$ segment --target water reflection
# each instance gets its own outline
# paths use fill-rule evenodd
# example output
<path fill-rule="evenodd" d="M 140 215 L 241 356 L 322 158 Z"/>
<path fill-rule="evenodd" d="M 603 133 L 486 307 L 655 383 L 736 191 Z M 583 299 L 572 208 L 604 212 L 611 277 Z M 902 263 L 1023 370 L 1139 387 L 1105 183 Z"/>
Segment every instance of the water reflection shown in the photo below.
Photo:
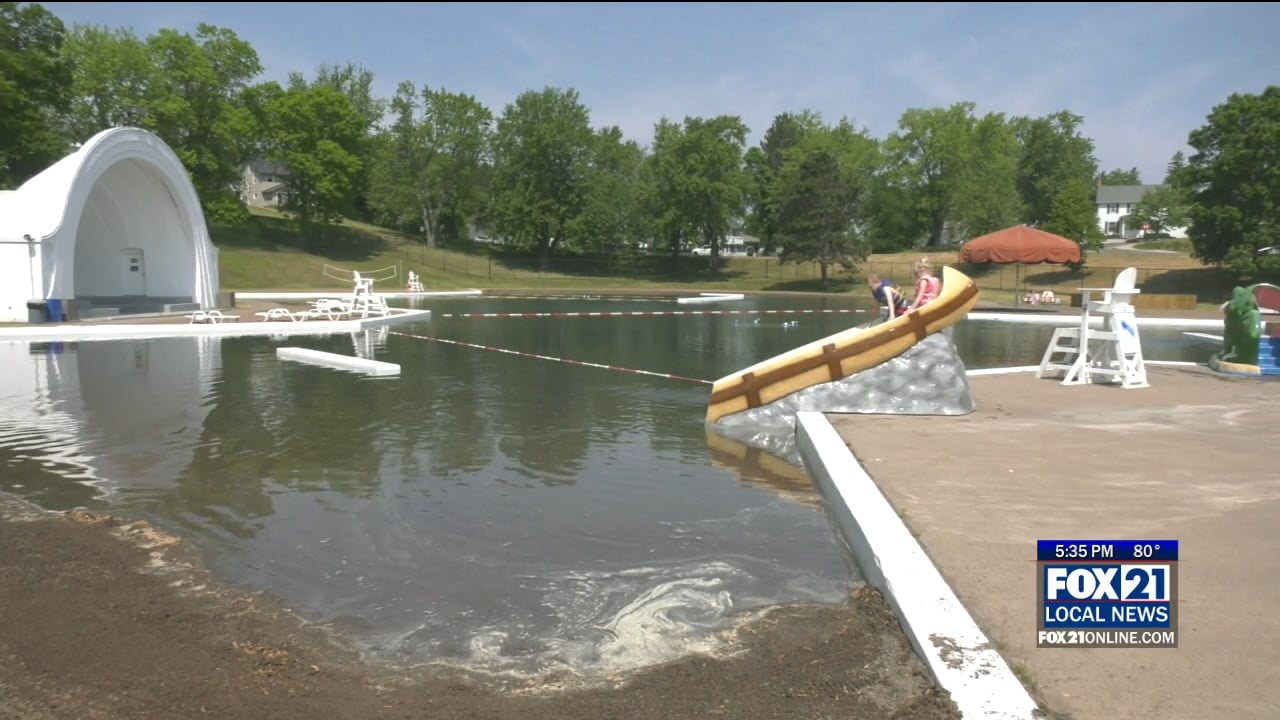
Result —
<path fill-rule="evenodd" d="M 768 489 L 787 499 L 806 504 L 817 505 L 820 501 L 811 479 L 804 468 L 759 448 L 721 434 L 712 426 L 706 426 L 706 438 L 711 460 L 714 465 L 732 470 L 744 484 Z"/>

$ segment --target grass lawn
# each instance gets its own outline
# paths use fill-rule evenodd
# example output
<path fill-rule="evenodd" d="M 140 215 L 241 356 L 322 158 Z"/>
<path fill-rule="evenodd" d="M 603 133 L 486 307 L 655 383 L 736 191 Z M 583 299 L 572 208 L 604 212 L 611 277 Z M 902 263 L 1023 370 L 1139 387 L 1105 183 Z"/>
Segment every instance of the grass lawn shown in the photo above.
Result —
<path fill-rule="evenodd" d="M 540 271 L 535 259 L 498 257 L 479 244 L 469 250 L 430 249 L 399 232 L 348 220 L 305 249 L 303 239 L 275 211 L 253 208 L 251 222 L 237 227 L 210 226 L 220 253 L 221 284 L 227 290 L 337 289 L 345 284 L 325 276 L 325 265 L 348 270 L 370 271 L 396 266 L 398 286 L 405 285 L 408 271 L 417 271 L 427 289 L 623 289 L 646 290 L 840 292 L 860 290 L 860 278 L 875 271 L 907 286 L 912 282 L 911 264 L 926 255 L 937 265 L 958 263 L 956 249 L 875 255 L 861 265 L 855 278 L 834 268 L 824 289 L 817 264 L 782 264 L 773 257 L 733 257 L 725 259 L 719 272 L 711 272 L 707 258 L 682 257 L 675 263 L 668 255 L 646 255 L 635 260 L 625 276 L 594 259 L 554 258 L 549 272 Z M 1055 265 L 1023 266 L 956 266 L 976 279 L 988 300 L 1008 302 L 1023 291 L 1051 289 L 1061 294 L 1082 286 L 1103 287 L 1112 285 L 1116 273 L 1129 266 L 1138 268 L 1138 284 L 1147 293 L 1195 294 L 1202 305 L 1222 302 L 1238 279 L 1228 271 L 1203 266 L 1185 253 L 1156 253 L 1111 248 L 1091 255 L 1083 274 Z M 379 283 L 378 290 L 393 289 L 385 283 Z"/>

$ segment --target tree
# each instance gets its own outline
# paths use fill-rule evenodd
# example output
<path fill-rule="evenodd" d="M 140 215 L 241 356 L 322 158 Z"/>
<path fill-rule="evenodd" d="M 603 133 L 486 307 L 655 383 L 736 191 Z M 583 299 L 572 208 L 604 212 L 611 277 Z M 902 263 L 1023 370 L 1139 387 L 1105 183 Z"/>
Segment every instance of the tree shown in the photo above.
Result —
<path fill-rule="evenodd" d="M 126 126 L 144 127 L 149 113 L 149 96 L 156 81 L 156 67 L 146 42 L 138 37 L 129 29 L 110 29 L 98 26 L 78 25 L 70 31 L 65 48 L 66 55 L 75 67 L 70 106 L 61 121 L 67 140 L 80 143 L 107 128 Z"/>
<path fill-rule="evenodd" d="M 782 262 L 809 261 L 820 263 L 823 287 L 828 283 L 830 266 L 837 263 L 849 271 L 866 256 L 868 248 L 865 239 L 867 201 L 874 173 L 879 165 L 879 144 L 864 131 L 857 131 L 846 118 L 834 127 L 813 131 L 789 154 L 780 171 L 776 188 L 778 208 L 778 238 L 782 244 Z"/>
<path fill-rule="evenodd" d="M 314 78 L 309 84 L 300 72 L 289 73 L 288 83 L 290 87 L 329 87 L 347 96 L 354 108 L 364 121 L 364 132 L 358 152 L 363 168 L 354 182 L 353 214 L 363 219 L 370 219 L 372 210 L 370 200 L 370 174 L 373 163 L 373 134 L 383 120 L 388 103 L 373 92 L 374 73 L 362 66 L 352 62 L 344 65 L 334 65 L 322 64 L 317 70 Z"/>
<path fill-rule="evenodd" d="M 960 206 L 956 214 L 957 226 L 963 237 L 979 236 L 1015 225 L 1020 222 L 1025 212 L 1017 188 L 1017 163 L 1020 149 L 1015 129 L 1002 114 L 990 113 L 976 120 L 972 128 L 972 155 L 964 170 L 964 179 L 959 190 Z"/>
<path fill-rule="evenodd" d="M 887 184 L 897 189 L 905 196 L 918 220 L 912 224 L 927 230 L 927 244 L 933 246 L 944 244 L 948 224 L 958 220 L 965 207 L 966 195 L 970 195 L 970 165 L 975 157 L 973 103 L 955 103 L 950 108 L 908 109 L 899 119 L 898 130 L 890 134 L 885 143 Z"/>
<path fill-rule="evenodd" d="M 289 167 L 290 174 L 284 210 L 294 216 L 306 233 L 307 242 L 313 244 L 318 240 L 312 234 L 318 231 L 320 244 L 325 240 L 325 226 L 338 220 L 350 209 L 355 181 L 359 177 L 361 162 L 358 153 L 364 130 L 364 119 L 344 94 L 332 88 L 320 86 L 308 88 L 294 87 L 274 97 L 268 109 L 266 153 L 269 160 Z"/>
<path fill-rule="evenodd" d="M 619 128 L 613 126 L 597 131 L 590 166 L 589 179 L 581 213 L 571 221 L 571 235 L 580 248 L 607 254 L 618 265 L 632 260 L 640 240 L 648 239 L 652 231 L 650 219 L 645 210 L 644 170 L 646 158 L 643 148 L 633 141 L 625 141 Z"/>
<path fill-rule="evenodd" d="M 425 87 L 419 92 L 411 82 L 402 82 L 391 104 L 395 119 L 377 153 L 372 176 L 373 206 L 385 215 L 397 218 L 414 217 L 429 247 L 438 247 L 442 239 L 442 229 L 451 217 L 454 233 L 463 232 L 478 210 L 480 201 L 479 171 L 490 151 L 493 123 L 492 112 L 473 96 Z"/>
<path fill-rule="evenodd" d="M 1097 184 L 1114 186 L 1117 185 L 1141 185 L 1141 179 L 1139 170 L 1135 167 L 1128 170 L 1115 169 L 1098 174 L 1097 179 Z"/>
<path fill-rule="evenodd" d="M 66 29 L 63 23 L 43 6 L 31 3 L 19 8 L 18 3 L 4 2 L 0 4 L 0 187 L 13 187 L 21 184 L 70 151 L 71 147 L 57 133 L 56 117 L 67 110 L 73 81 L 72 66 L 63 53 Z"/>
<path fill-rule="evenodd" d="M 769 252 L 774 249 L 778 210 L 775 195 L 775 187 L 786 153 L 799 144 L 807 133 L 822 126 L 820 116 L 807 110 L 798 114 L 784 113 L 777 115 L 758 146 L 749 149 L 745 155 L 746 181 L 744 201 L 747 207 L 746 230 L 761 239 L 763 251 Z"/>
<path fill-rule="evenodd" d="M 155 73 L 146 93 L 147 111 L 143 120 L 144 127 L 158 134 L 183 161 L 211 219 L 243 217 L 243 206 L 231 189 L 238 184 L 241 166 L 257 148 L 256 136 L 259 126 L 243 101 L 251 82 L 263 71 L 256 51 L 232 30 L 201 23 L 194 36 L 164 28 L 147 39 Z"/>
<path fill-rule="evenodd" d="M 1141 226 L 1146 225 L 1150 227 L 1149 233 L 1155 237 L 1167 236 L 1172 228 L 1187 227 L 1189 206 L 1186 192 L 1176 185 L 1166 184 L 1145 193 L 1132 214 L 1126 220 L 1126 224 L 1132 226 Z"/>
<path fill-rule="evenodd" d="M 1096 192 L 1097 163 L 1092 140 L 1080 134 L 1079 128 L 1084 118 L 1064 110 L 1041 118 L 1021 118 L 1015 121 L 1021 143 L 1021 154 L 1018 165 L 1018 186 L 1026 211 L 1027 224 L 1078 241 L 1084 251 L 1098 247 L 1102 234 L 1097 225 Z"/>
<path fill-rule="evenodd" d="M 1280 273 L 1280 257 L 1257 253 L 1261 248 L 1280 245 L 1280 86 L 1272 85 L 1259 94 L 1234 93 L 1211 111 L 1205 124 L 1190 133 L 1188 143 L 1195 150 L 1181 174 L 1192 200 L 1189 232 L 1196 256 L 1204 263 L 1224 264 L 1241 273 Z"/>
<path fill-rule="evenodd" d="M 556 246 L 565 240 L 569 224 L 582 209 L 594 139 L 587 108 L 581 103 L 576 90 L 548 87 L 540 91 L 526 91 L 505 107 L 503 115 L 498 121 L 495 137 L 492 211 L 499 231 L 519 245 L 537 251 L 542 269 L 549 267 L 551 255 Z"/>
<path fill-rule="evenodd" d="M 685 238 L 698 237 L 710 250 L 709 264 L 714 268 L 718 263 L 721 239 L 727 235 L 734 219 L 741 215 L 745 189 L 743 159 L 747 129 L 738 116 L 719 116 L 710 118 L 686 117 L 681 127 L 663 118 L 655 132 L 654 153 L 658 178 L 658 191 L 667 211 L 659 221 L 662 227 Z"/>

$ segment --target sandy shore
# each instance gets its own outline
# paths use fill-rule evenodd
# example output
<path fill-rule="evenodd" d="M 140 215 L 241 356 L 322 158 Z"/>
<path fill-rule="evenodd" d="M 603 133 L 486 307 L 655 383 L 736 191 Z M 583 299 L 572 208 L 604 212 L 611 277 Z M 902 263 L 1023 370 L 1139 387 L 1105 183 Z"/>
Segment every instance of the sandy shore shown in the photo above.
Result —
<path fill-rule="evenodd" d="M 506 687 L 491 679 L 440 668 L 397 670 L 376 664 L 343 647 L 322 628 L 311 626 L 266 598 L 219 590 L 189 546 L 145 524 L 86 513 L 31 514 L 12 502 L 0 506 L 0 695 L 0 718 L 31 720 L 59 718 L 261 718 L 311 720 L 326 718 L 555 718 L 559 720 L 619 718 L 859 718 L 863 720 L 956 720 L 954 704 L 936 689 L 878 593 L 860 588 L 843 607 L 784 607 L 737 631 L 741 651 L 726 659 L 696 657 L 644 671 L 610 688 L 561 692 L 549 687 Z"/>

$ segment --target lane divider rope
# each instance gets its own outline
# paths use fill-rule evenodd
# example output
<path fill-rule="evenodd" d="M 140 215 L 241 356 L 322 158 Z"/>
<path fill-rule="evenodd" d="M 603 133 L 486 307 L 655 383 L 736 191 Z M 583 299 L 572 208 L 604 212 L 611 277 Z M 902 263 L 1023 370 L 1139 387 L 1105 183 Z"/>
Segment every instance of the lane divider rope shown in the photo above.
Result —
<path fill-rule="evenodd" d="M 475 296 L 473 299 L 496 299 L 580 301 L 617 302 L 639 302 L 674 303 L 676 298 L 668 298 L 648 296 L 595 296 L 587 295 L 583 296 L 565 295 L 487 295 Z"/>
<path fill-rule="evenodd" d="M 657 377 L 701 384 L 712 385 L 713 381 L 670 374 L 575 360 L 531 353 L 441 338 L 389 330 L 389 334 L 421 340 L 502 353 L 521 357 L 545 360 L 580 366 L 597 368 L 633 374 Z"/>
<path fill-rule="evenodd" d="M 769 310 L 714 310 L 692 311 L 608 311 L 586 312 L 505 312 L 483 313 L 442 313 L 439 317 L 446 318 L 540 318 L 612 317 L 704 316 L 771 314 L 840 314 L 867 313 L 866 309 L 771 309 Z"/>

